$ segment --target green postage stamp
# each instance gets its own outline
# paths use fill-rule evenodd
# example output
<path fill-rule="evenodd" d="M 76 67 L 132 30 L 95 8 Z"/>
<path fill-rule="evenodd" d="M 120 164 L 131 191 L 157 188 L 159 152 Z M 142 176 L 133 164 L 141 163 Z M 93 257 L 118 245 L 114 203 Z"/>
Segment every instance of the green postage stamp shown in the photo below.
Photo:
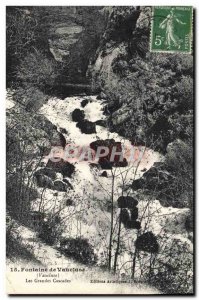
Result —
<path fill-rule="evenodd" d="M 191 53 L 192 45 L 192 28 L 193 8 L 190 6 L 155 6 L 153 8 L 153 12 L 151 26 L 151 31 L 150 50 L 154 52 L 178 52 Z"/>

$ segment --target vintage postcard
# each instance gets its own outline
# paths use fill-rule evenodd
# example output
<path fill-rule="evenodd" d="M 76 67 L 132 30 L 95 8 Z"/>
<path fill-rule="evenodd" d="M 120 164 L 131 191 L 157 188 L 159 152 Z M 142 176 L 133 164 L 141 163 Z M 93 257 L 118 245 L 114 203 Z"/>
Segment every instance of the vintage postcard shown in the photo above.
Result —
<path fill-rule="evenodd" d="M 8 294 L 123 295 L 194 295 L 194 287 L 194 139 L 194 63 L 193 8 L 188 6 L 6 6 L 6 90 L 6 148 L 7 152 L 6 177 L 6 285 Z"/>

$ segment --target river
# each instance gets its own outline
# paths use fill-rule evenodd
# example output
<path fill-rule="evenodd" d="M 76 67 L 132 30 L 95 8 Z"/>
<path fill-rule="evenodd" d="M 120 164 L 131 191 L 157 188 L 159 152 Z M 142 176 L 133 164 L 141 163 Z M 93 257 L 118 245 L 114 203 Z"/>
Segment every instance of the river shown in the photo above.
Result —
<path fill-rule="evenodd" d="M 61 192 L 56 193 L 56 198 L 54 191 L 47 189 L 44 195 L 44 208 L 50 212 L 61 210 L 60 214 L 67 224 L 64 235 L 67 237 L 75 237 L 80 236 L 88 239 L 94 246 L 96 254 L 100 257 L 100 265 L 106 255 L 105 250 L 108 244 L 109 238 L 110 221 L 111 217 L 106 205 L 110 201 L 113 184 L 112 177 L 114 172 L 114 185 L 113 192 L 116 212 L 114 218 L 115 225 L 117 222 L 117 202 L 118 197 L 127 193 L 125 187 L 128 187 L 134 179 L 140 178 L 146 171 L 152 167 L 154 163 L 165 159 L 162 155 L 150 149 L 144 149 L 143 153 L 145 153 L 140 161 L 135 161 L 126 167 L 116 168 L 112 170 L 106 170 L 107 177 L 100 176 L 103 170 L 96 168 L 92 168 L 90 164 L 86 161 L 82 162 L 74 161 L 75 171 L 70 181 L 74 189 L 68 192 L 66 196 L 75 201 L 75 207 L 65 207 L 63 204 L 66 197 L 65 193 Z M 95 95 L 87 97 L 68 97 L 63 100 L 56 98 L 52 98 L 40 108 L 40 113 L 47 117 L 58 129 L 63 128 L 68 132 L 64 134 L 67 144 L 73 143 L 79 146 L 87 146 L 91 143 L 99 139 L 114 139 L 121 142 L 128 147 L 131 145 L 129 141 L 116 133 L 110 132 L 108 129 L 101 126 L 96 126 L 96 133 L 90 134 L 84 134 L 76 127 L 76 123 L 72 119 L 71 114 L 77 108 L 84 110 L 85 118 L 90 121 L 104 120 L 106 118 L 103 113 L 104 105 L 104 101 L 97 99 Z M 171 241 L 176 238 L 187 243 L 191 246 L 190 242 L 187 238 L 184 228 L 184 220 L 189 210 L 170 207 L 163 207 L 157 199 L 141 199 L 138 204 L 139 212 L 139 218 L 142 219 L 141 226 L 141 230 L 146 231 L 151 231 L 155 234 L 163 236 L 165 233 L 169 233 Z M 127 249 L 120 257 L 118 263 L 121 267 L 130 257 L 130 253 L 133 247 L 137 232 L 133 230 L 122 228 L 121 236 Z M 81 101 L 88 98 L 91 100 L 83 109 L 81 106 Z M 128 195 L 135 196 L 134 190 L 128 188 Z M 129 265 L 128 263 L 120 272 L 127 272 Z"/>
<path fill-rule="evenodd" d="M 184 208 L 163 207 L 160 203 L 158 199 L 148 197 L 139 199 L 139 195 L 129 188 L 133 180 L 141 177 L 146 171 L 152 167 L 154 163 L 165 159 L 162 155 L 152 150 L 141 147 L 144 154 L 140 160 L 135 160 L 126 167 L 114 168 L 112 170 L 106 170 L 107 177 L 100 176 L 103 171 L 99 168 L 93 167 L 88 161 L 76 161 L 73 163 L 75 167 L 75 173 L 68 180 L 74 188 L 66 193 L 48 189 L 37 188 L 40 196 L 32 202 L 32 210 L 38 210 L 42 199 L 42 209 L 49 214 L 59 213 L 64 230 L 63 237 L 75 238 L 79 237 L 88 239 L 93 246 L 98 259 L 98 264 L 101 265 L 105 262 L 110 234 L 110 224 L 111 220 L 110 207 L 111 191 L 113 191 L 114 209 L 114 218 L 115 230 L 117 228 L 119 210 L 117 207 L 117 200 L 120 195 L 128 195 L 138 197 L 139 220 L 141 220 L 141 232 L 151 231 L 159 238 L 162 245 L 170 245 L 173 241 L 185 245 L 190 253 L 192 252 L 192 244 L 185 229 L 185 221 L 190 209 Z M 103 112 L 105 103 L 103 100 L 98 100 L 95 96 L 77 97 L 68 97 L 63 100 L 56 98 L 50 98 L 41 108 L 39 112 L 49 119 L 59 130 L 64 128 L 68 132 L 64 134 L 67 144 L 74 144 L 80 146 L 87 146 L 91 143 L 99 139 L 112 139 L 125 145 L 130 148 L 131 143 L 123 137 L 113 132 L 109 132 L 108 128 L 100 126 L 96 126 L 96 133 L 90 134 L 83 134 L 72 119 L 71 113 L 77 108 L 84 110 L 85 118 L 90 121 L 105 120 Z M 127 229 L 122 225 L 121 236 L 123 250 L 118 259 L 118 265 L 120 269 L 120 274 L 130 274 L 131 266 L 131 254 L 134 248 L 134 244 L 137 234 L 137 230 Z M 15 106 L 15 103 L 10 96 L 5 103 L 8 110 Z M 81 106 L 81 101 L 89 98 L 90 102 L 83 109 Z M 68 199 L 72 200 L 72 205 L 65 205 Z M 160 256 L 164 255 L 164 247 L 161 247 Z M 43 162 L 47 163 L 48 157 L 43 157 Z M 114 175 L 114 187 L 113 184 L 113 173 Z M 61 175 L 57 174 L 60 178 L 62 180 Z M 146 264 L 148 263 L 143 259 Z"/>

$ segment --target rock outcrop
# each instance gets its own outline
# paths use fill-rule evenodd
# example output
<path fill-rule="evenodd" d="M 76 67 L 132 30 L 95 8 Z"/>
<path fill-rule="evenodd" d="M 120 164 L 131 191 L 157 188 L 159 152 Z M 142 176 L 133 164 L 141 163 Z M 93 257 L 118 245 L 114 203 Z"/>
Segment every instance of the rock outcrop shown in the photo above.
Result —
<path fill-rule="evenodd" d="M 97 140 L 93 142 L 90 144 L 90 148 L 96 152 L 97 152 L 98 147 L 102 146 L 103 147 L 107 147 L 109 151 L 107 155 L 102 157 L 99 157 L 98 163 L 99 163 L 102 169 L 110 169 L 114 166 L 115 167 L 127 167 L 128 165 L 126 158 L 122 157 L 122 146 L 121 142 L 117 142 L 113 139 L 107 139 L 105 140 Z M 114 155 L 114 153 L 113 149 L 115 150 L 115 154 L 117 152 L 121 153 L 121 155 Z"/>
<path fill-rule="evenodd" d="M 60 161 L 56 161 L 48 160 L 48 162 L 46 166 L 48 168 L 50 168 L 56 172 L 60 173 L 64 176 L 62 177 L 71 177 L 75 170 L 75 166 L 68 162 L 63 160 L 62 158 Z"/>
<path fill-rule="evenodd" d="M 96 126 L 94 122 L 89 121 L 85 119 L 84 120 L 80 120 L 76 125 L 79 129 L 80 127 L 81 132 L 87 134 L 97 133 L 96 132 Z"/>
<path fill-rule="evenodd" d="M 75 109 L 72 113 L 72 119 L 74 122 L 78 122 L 84 119 L 85 115 L 84 111 L 79 109 Z"/>
<path fill-rule="evenodd" d="M 170 206 L 178 208 L 192 208 L 193 194 L 193 175 L 192 164 L 193 160 L 192 153 L 190 150 L 191 146 L 180 140 L 177 140 L 172 143 L 168 145 L 166 154 L 164 162 L 156 162 L 148 171 L 144 172 L 143 176 L 139 179 L 132 181 L 132 189 L 137 192 L 146 194 L 151 195 L 160 201 L 161 205 L 165 207 L 169 207 Z"/>
<path fill-rule="evenodd" d="M 91 74 L 93 82 L 100 89 L 107 100 L 107 106 L 105 112 L 109 117 L 109 124 L 111 124 L 111 130 L 119 133 L 132 140 L 134 144 L 138 143 L 150 145 L 155 140 L 155 145 L 157 149 L 165 153 L 167 145 L 178 137 L 185 140 L 191 136 L 187 133 L 192 130 L 193 102 L 193 56 L 189 55 L 185 57 L 181 54 L 150 53 L 149 48 L 149 44 L 151 12 L 151 7 L 142 7 L 138 9 L 133 7 L 128 9 L 115 7 L 109 12 L 107 26 L 103 37 L 98 48 L 96 59 L 89 67 L 88 74 Z"/>
<path fill-rule="evenodd" d="M 56 61 L 63 64 L 66 73 L 60 78 L 60 82 L 73 82 L 78 83 L 85 82 L 85 76 L 90 58 L 94 57 L 97 48 L 99 44 L 100 38 L 106 25 L 106 17 L 103 12 L 101 7 L 77 7 L 73 6 L 51 7 L 47 6 L 43 8 L 42 22 L 46 28 L 49 50 Z"/>

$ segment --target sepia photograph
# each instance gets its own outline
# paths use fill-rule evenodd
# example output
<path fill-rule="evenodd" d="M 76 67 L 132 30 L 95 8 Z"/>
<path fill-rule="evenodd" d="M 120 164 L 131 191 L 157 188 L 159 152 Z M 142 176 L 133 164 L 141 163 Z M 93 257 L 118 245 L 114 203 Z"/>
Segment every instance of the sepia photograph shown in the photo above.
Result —
<path fill-rule="evenodd" d="M 6 292 L 10 295 L 140 295 L 195 295 L 194 249 L 195 244 L 194 227 L 194 121 L 194 10 L 192 6 L 6 6 L 6 250 Z"/>

